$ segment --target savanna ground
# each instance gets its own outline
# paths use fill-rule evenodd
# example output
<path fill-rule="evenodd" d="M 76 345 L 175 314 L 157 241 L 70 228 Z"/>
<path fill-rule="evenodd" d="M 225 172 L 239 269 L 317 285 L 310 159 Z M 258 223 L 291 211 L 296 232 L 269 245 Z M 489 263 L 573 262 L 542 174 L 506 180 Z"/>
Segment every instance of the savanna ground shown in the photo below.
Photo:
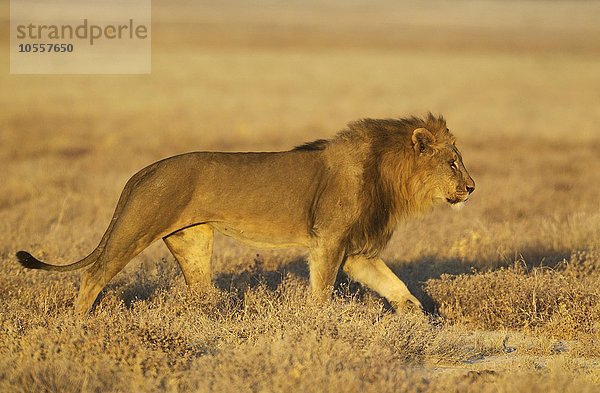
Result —
<path fill-rule="evenodd" d="M 3 2 L 2 69 L 0 76 L 0 155 L 2 163 L 0 190 L 0 391 L 461 391 L 501 391 L 580 392 L 600 390 L 600 33 L 600 4 L 592 2 L 452 2 L 399 5 L 392 3 L 290 3 L 285 7 L 272 3 L 249 7 L 237 3 L 185 5 L 155 1 L 153 7 L 153 68 L 150 76 L 17 76 L 8 74 L 8 4 Z M 330 304 L 318 307 L 308 298 L 308 272 L 302 250 L 265 251 L 248 248 L 220 236 L 214 245 L 215 291 L 208 294 L 188 290 L 176 263 L 162 244 L 156 244 L 138 257 L 110 283 L 92 315 L 77 321 L 72 312 L 81 272 L 62 274 L 22 270 L 13 254 L 22 248 L 55 263 L 73 262 L 95 247 L 108 223 L 123 184 L 136 170 L 162 157 L 193 150 L 283 150 L 307 140 L 330 136 L 356 118 L 422 114 L 428 111 L 445 114 L 478 188 L 469 203 L 459 214 L 441 206 L 430 215 L 401 224 L 383 256 L 428 308 L 429 316 L 394 313 L 381 298 L 342 277 Z"/>

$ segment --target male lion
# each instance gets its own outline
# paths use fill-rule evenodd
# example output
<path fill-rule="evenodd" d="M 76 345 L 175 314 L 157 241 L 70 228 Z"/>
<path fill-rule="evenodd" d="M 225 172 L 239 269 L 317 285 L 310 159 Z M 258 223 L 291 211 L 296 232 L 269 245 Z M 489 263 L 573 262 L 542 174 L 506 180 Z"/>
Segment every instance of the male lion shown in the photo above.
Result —
<path fill-rule="evenodd" d="M 68 271 L 92 265 L 83 275 L 76 307 L 77 314 L 88 313 L 100 291 L 130 260 L 156 240 L 162 238 L 180 265 L 187 284 L 211 285 L 211 262 L 213 230 L 259 247 L 303 246 L 309 250 L 310 283 L 313 295 L 320 299 L 329 297 L 340 265 L 351 278 L 368 286 L 386 298 L 398 309 L 413 304 L 420 308 L 420 303 L 378 256 L 391 237 L 397 222 L 413 214 L 425 211 L 439 201 L 455 205 L 465 202 L 475 186 L 443 118 L 428 114 L 427 118 L 383 119 L 366 119 L 352 122 L 332 140 L 317 140 L 284 152 L 225 153 L 221 152 L 193 152 L 164 159 L 141 170 L 128 181 L 121 195 L 111 222 L 96 249 L 80 261 L 64 266 L 45 264 L 23 250 L 16 254 L 20 262 L 26 268 L 60 271 Z"/>

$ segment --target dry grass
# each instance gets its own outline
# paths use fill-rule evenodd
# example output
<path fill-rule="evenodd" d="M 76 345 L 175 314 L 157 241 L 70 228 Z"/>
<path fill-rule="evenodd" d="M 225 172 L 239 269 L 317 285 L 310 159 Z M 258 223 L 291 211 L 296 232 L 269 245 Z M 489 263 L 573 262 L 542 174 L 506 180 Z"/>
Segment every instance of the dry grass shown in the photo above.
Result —
<path fill-rule="evenodd" d="M 558 269 L 546 267 L 535 267 L 529 270 L 522 260 L 509 267 L 485 273 L 463 274 L 457 276 L 443 275 L 440 279 L 432 280 L 427 283 L 427 291 L 439 305 L 439 312 L 447 322 L 456 323 L 481 329 L 496 329 L 519 330 L 549 335 L 556 338 L 569 340 L 578 339 L 586 341 L 585 355 L 600 357 L 600 273 L 600 261 L 597 255 L 591 257 L 586 253 L 572 256 L 570 260 Z"/>
<path fill-rule="evenodd" d="M 172 6 L 154 2 L 153 74 L 149 76 L 0 76 L 0 157 L 4 166 L 0 188 L 0 391 L 321 391 L 534 392 L 597 391 L 600 380 L 600 201 L 600 109 L 600 43 L 597 23 L 600 7 L 594 2 L 454 3 L 399 5 L 388 1 L 366 8 L 355 2 L 345 5 L 269 5 L 263 12 L 234 5 Z M 156 159 L 190 150 L 268 150 L 289 148 L 306 140 L 329 136 L 351 119 L 425 113 L 429 110 L 445 114 L 478 189 L 460 215 L 443 208 L 401 225 L 383 256 L 433 314 L 429 317 L 392 313 L 378 296 L 343 278 L 331 303 L 320 308 L 307 298 L 308 272 L 302 250 L 256 251 L 221 237 L 215 242 L 215 291 L 207 294 L 188 290 L 173 259 L 162 245 L 156 243 L 110 283 L 92 316 L 76 322 L 72 309 L 80 273 L 56 274 L 21 270 L 13 254 L 23 248 L 56 263 L 73 261 L 91 250 L 104 232 L 123 184 L 137 170 Z M 7 71 L 8 57 L 0 57 Z"/>

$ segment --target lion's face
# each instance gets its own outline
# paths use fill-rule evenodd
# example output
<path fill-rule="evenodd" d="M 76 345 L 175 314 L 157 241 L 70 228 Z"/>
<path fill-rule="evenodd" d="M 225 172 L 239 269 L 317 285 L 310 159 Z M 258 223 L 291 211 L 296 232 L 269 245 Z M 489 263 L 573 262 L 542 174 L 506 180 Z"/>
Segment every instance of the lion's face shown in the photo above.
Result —
<path fill-rule="evenodd" d="M 475 182 L 469 174 L 463 162 L 461 154 L 455 145 L 453 137 L 445 138 L 438 140 L 426 129 L 421 128 L 414 131 L 413 140 L 417 156 L 417 162 L 419 166 L 427 175 L 424 186 L 428 188 L 435 202 L 445 202 L 449 204 L 454 208 L 461 208 L 475 189 Z"/>
<path fill-rule="evenodd" d="M 458 208 L 462 207 L 469 197 L 475 188 L 475 183 L 469 174 L 463 162 L 462 157 L 454 144 L 447 143 L 442 148 L 437 151 L 432 158 L 431 164 L 436 167 L 435 172 L 437 176 L 435 188 L 437 193 L 433 194 L 437 197 L 435 198 L 444 200 L 453 207 Z"/>

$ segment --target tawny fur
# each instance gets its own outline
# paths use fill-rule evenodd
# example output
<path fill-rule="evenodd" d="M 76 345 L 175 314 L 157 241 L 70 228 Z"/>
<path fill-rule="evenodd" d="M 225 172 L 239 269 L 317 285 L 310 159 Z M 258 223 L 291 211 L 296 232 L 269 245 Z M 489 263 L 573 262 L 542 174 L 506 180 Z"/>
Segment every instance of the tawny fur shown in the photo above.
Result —
<path fill-rule="evenodd" d="M 301 246 L 308 248 L 312 292 L 318 298 L 328 297 L 340 265 L 354 279 L 372 288 L 400 308 L 410 303 L 420 307 L 419 302 L 378 256 L 389 240 L 398 222 L 409 216 L 427 211 L 437 202 L 464 203 L 474 188 L 474 182 L 467 172 L 444 119 L 430 114 L 426 118 L 384 119 L 365 119 L 351 123 L 333 139 L 314 141 L 285 152 L 244 153 L 196 152 L 168 158 L 144 168 L 128 181 L 119 200 L 112 220 L 98 247 L 87 257 L 71 265 L 59 266 L 43 263 L 24 251 L 16 253 L 19 260 L 26 268 L 65 271 L 93 265 L 84 273 L 76 306 L 78 314 L 88 313 L 101 289 L 136 255 L 155 241 L 162 238 L 179 263 L 188 284 L 210 285 L 211 272 L 212 236 L 214 230 L 259 247 Z"/>

